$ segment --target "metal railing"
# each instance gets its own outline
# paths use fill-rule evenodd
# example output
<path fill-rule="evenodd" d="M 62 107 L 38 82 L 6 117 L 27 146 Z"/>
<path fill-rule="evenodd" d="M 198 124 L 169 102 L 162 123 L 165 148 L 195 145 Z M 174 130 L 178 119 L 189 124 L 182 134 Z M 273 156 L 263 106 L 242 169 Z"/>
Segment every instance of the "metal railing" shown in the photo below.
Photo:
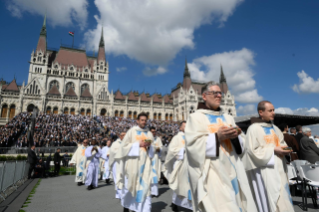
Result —
<path fill-rule="evenodd" d="M 66 147 L 62 146 L 62 147 L 57 146 L 55 147 L 37 147 L 35 148 L 35 152 L 36 154 L 49 153 L 55 153 L 58 148 L 62 149 L 61 150 L 61 153 L 63 153 L 67 151 L 70 153 L 74 153 L 78 147 L 76 146 L 70 146 Z M 20 148 L 12 147 L 3 147 L 1 148 L 0 149 L 0 154 L 27 154 L 28 152 L 28 147 L 18 147 Z"/>
<path fill-rule="evenodd" d="M 0 197 L 4 200 L 8 195 L 8 190 L 17 190 L 19 182 L 26 180 L 28 175 L 29 163 L 26 162 L 28 161 L 7 161 L 5 162 L 0 162 Z"/>

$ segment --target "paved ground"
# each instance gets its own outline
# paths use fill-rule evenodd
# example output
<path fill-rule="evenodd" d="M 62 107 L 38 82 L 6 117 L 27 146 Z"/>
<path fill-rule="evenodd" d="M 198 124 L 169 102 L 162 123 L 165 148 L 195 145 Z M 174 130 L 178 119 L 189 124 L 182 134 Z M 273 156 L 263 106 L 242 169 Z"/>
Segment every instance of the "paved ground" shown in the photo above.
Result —
<path fill-rule="evenodd" d="M 123 210 L 118 199 L 114 198 L 114 185 L 107 185 L 101 181 L 99 184 L 99 188 L 89 191 L 87 191 L 85 186 L 77 186 L 74 181 L 74 176 L 59 176 L 61 177 L 43 179 L 37 189 L 35 194 L 28 207 L 24 208 L 25 211 L 30 212 L 59 212 L 76 211 L 80 212 L 95 211 L 99 211 L 122 212 Z M 169 206 L 171 202 L 171 194 L 172 194 L 167 185 L 164 185 L 159 188 L 160 197 L 152 199 L 152 212 L 168 212 L 172 211 Z M 293 197 L 296 212 L 301 212 L 302 210 L 297 205 L 301 202 L 301 198 Z M 310 212 L 319 211 L 318 209 L 313 209 L 312 201 L 308 198 L 308 211 Z M 191 212 L 188 210 L 182 209 L 181 212 Z"/>

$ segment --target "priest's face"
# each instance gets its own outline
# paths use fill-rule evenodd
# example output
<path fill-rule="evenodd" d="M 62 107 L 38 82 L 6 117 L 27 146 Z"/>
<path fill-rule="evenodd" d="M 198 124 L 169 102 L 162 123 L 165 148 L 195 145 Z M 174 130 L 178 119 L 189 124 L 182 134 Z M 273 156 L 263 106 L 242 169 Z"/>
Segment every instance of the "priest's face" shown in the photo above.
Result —
<path fill-rule="evenodd" d="M 259 113 L 259 114 L 262 119 L 263 120 L 268 121 L 266 122 L 274 120 L 275 115 L 275 111 L 274 106 L 270 103 L 265 103 L 265 109 L 264 111 L 260 110 Z"/>
<path fill-rule="evenodd" d="M 202 96 L 205 103 L 208 108 L 213 109 L 215 110 L 219 108 L 221 101 L 222 97 L 222 93 L 220 87 L 217 85 L 212 85 L 214 86 L 210 86 L 209 90 L 203 93 Z"/>
<path fill-rule="evenodd" d="M 143 116 L 140 116 L 138 120 L 137 121 L 138 124 L 140 128 L 144 129 L 146 125 L 147 121 L 147 117 Z"/>

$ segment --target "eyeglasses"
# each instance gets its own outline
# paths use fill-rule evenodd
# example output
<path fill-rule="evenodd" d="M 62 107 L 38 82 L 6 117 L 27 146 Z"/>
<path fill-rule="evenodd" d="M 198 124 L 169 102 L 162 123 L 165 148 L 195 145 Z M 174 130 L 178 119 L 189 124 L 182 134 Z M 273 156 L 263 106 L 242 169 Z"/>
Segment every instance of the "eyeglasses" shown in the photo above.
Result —
<path fill-rule="evenodd" d="M 213 96 L 221 95 L 222 97 L 222 92 L 218 91 L 206 91 L 206 94 L 209 95 L 215 95 Z"/>

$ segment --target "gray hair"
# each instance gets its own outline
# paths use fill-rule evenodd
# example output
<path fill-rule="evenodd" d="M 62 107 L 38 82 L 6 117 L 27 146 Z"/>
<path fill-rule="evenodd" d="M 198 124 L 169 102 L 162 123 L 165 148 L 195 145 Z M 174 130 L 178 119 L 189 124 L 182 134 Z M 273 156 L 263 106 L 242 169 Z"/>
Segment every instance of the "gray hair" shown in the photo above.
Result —
<path fill-rule="evenodd" d="M 202 93 L 207 92 L 205 91 L 209 91 L 209 88 L 212 86 L 219 86 L 220 88 L 220 84 L 213 81 L 211 81 L 207 83 L 202 87 Z"/>
<path fill-rule="evenodd" d="M 308 127 L 303 127 L 302 129 L 303 133 L 311 132 L 311 129 Z"/>

